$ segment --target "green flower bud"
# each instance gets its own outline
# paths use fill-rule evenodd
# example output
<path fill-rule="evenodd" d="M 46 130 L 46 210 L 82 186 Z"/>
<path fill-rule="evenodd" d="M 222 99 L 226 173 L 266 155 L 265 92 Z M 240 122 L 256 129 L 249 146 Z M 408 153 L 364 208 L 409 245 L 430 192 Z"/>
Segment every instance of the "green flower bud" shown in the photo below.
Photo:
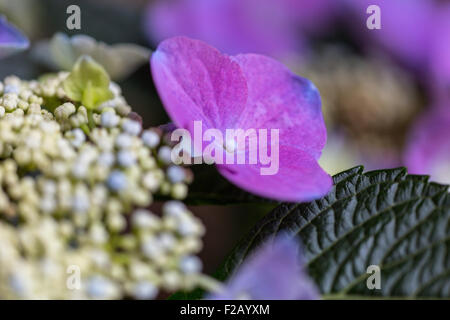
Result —
<path fill-rule="evenodd" d="M 63 85 L 65 92 L 69 98 L 82 104 L 89 109 L 93 109 L 103 102 L 113 98 L 113 94 L 109 88 L 110 84 L 110 80 L 108 75 L 101 65 L 88 56 L 81 56 L 77 61 L 68 77 L 64 80 Z"/>

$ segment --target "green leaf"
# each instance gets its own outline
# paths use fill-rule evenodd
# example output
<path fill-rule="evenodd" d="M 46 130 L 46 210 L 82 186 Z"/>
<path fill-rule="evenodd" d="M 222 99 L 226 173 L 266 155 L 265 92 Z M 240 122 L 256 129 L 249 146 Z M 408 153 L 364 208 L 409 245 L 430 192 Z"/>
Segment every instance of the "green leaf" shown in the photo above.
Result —
<path fill-rule="evenodd" d="M 66 93 L 71 100 L 79 102 L 89 109 L 93 109 L 101 103 L 113 98 L 113 94 L 109 88 L 110 80 L 108 75 L 101 65 L 88 56 L 82 56 L 77 61 L 68 77 L 64 81 L 63 85 Z"/>
<path fill-rule="evenodd" d="M 298 237 L 303 244 L 303 250 L 310 276 L 314 279 L 325 298 L 450 298 L 450 195 L 446 186 L 428 182 L 428 177 L 423 176 L 407 175 L 404 168 L 363 173 L 363 167 L 357 167 L 334 176 L 335 185 L 329 194 L 323 198 L 309 203 L 281 204 L 261 220 L 247 236 L 234 249 L 216 275 L 219 280 L 224 280 L 237 268 L 252 251 L 265 241 L 282 232 Z M 371 274 L 365 273 L 369 265 L 378 265 L 381 270 L 381 289 L 368 290 L 366 283 L 367 279 Z"/>

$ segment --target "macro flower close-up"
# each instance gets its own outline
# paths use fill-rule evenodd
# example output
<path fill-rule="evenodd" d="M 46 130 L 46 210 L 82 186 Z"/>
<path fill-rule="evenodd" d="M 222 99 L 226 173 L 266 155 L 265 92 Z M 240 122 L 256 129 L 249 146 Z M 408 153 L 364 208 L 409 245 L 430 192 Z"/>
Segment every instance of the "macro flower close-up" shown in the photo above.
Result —
<path fill-rule="evenodd" d="M 225 138 L 212 143 L 219 143 L 212 156 L 219 162 L 218 168 L 222 175 L 237 185 L 259 195 L 286 201 L 307 201 L 321 196 L 327 193 L 331 186 L 331 178 L 316 164 L 326 140 L 326 128 L 322 117 L 319 93 L 312 83 L 306 79 L 296 76 L 275 60 L 261 55 L 251 54 L 228 57 L 205 43 L 187 38 L 180 37 L 165 40 L 152 55 L 152 71 L 155 82 L 164 104 L 170 116 L 178 126 L 189 130 L 190 134 L 195 135 L 194 122 L 198 121 L 202 129 L 206 130 L 212 128 L 219 130 Z M 252 151 L 255 162 L 247 165 L 236 164 L 220 161 L 229 154 L 240 153 L 250 157 Z M 253 135 L 249 133 L 248 144 L 238 142 L 239 137 L 231 137 L 225 133 L 227 129 L 253 130 Z M 265 169 L 261 161 L 261 154 L 269 152 L 278 159 L 273 160 L 278 162 Z M 257 137 L 256 132 L 262 129 L 271 132 L 271 137 L 264 136 L 267 146 L 261 143 L 261 136 Z M 252 143 L 258 146 L 250 150 Z M 259 164 L 257 160 L 256 151 L 259 153 Z M 278 130 L 275 137 L 272 129 Z M 201 150 L 207 149 L 201 143 Z"/>
<path fill-rule="evenodd" d="M 450 299 L 450 2 L 441 0 L 0 0 L 0 304 L 18 317 L 23 309 L 48 314 L 51 305 L 64 305 L 66 311 L 87 315 L 91 308 L 120 315 L 141 312 L 158 319 L 286 319 L 327 312 L 365 317 L 352 306 L 362 306 L 379 316 L 390 314 L 386 305 L 400 309 L 404 318 L 425 307 L 415 299 L 443 308 Z M 107 303 L 91 301 L 87 307 L 60 300 L 115 300 Z M 31 300 L 53 300 L 47 303 L 34 302 L 31 308 L 19 308 Z"/>

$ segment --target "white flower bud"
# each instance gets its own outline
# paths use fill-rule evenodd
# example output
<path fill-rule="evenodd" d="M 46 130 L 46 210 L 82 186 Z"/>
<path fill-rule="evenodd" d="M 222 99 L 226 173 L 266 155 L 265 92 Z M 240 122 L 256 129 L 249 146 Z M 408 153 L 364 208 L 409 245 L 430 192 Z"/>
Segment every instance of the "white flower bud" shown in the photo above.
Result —
<path fill-rule="evenodd" d="M 151 130 L 146 130 L 142 135 L 142 139 L 145 144 L 146 145 L 150 148 L 154 148 L 159 145 L 160 141 L 160 139 L 159 135 L 155 132 Z"/>
<path fill-rule="evenodd" d="M 181 258 L 180 263 L 180 267 L 181 271 L 187 274 L 193 274 L 201 272 L 202 267 L 202 263 L 200 259 L 198 257 L 194 256 L 186 256 Z"/>
<path fill-rule="evenodd" d="M 101 116 L 101 124 L 103 127 L 110 128 L 114 127 L 118 125 L 120 120 L 119 116 L 116 115 L 114 111 L 105 111 L 107 112 L 103 112 Z"/>
<path fill-rule="evenodd" d="M 141 125 L 139 122 L 129 119 L 125 119 L 122 124 L 122 127 L 126 133 L 137 136 L 141 131 Z"/>
<path fill-rule="evenodd" d="M 135 285 L 132 290 L 132 294 L 136 299 L 145 300 L 149 299 L 153 299 L 157 296 L 158 292 L 158 291 L 157 287 L 150 282 L 146 281 L 142 281 Z"/>

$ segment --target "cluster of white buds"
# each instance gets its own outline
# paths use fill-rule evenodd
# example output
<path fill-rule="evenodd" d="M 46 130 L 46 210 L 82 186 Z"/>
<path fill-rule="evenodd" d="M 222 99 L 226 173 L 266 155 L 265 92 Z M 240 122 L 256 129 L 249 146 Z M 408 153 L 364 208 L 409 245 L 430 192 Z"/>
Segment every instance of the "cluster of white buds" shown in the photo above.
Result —
<path fill-rule="evenodd" d="M 142 299 L 154 298 L 160 290 L 169 291 L 192 288 L 205 282 L 205 276 L 201 274 L 201 261 L 194 255 L 202 249 L 201 237 L 204 232 L 203 226 L 179 200 L 185 198 L 191 174 L 188 169 L 170 164 L 166 158 L 171 149 L 161 137 L 160 129 L 143 130 L 140 121 L 131 116 L 131 111 L 116 84 L 109 84 L 114 97 L 90 111 L 80 103 L 69 99 L 62 84 L 69 74 L 61 72 L 36 81 L 24 81 L 12 75 L 0 83 L 0 298 L 85 298 L 108 299 L 128 297 Z M 175 199 L 164 204 L 160 216 L 148 210 L 156 194 Z"/>

